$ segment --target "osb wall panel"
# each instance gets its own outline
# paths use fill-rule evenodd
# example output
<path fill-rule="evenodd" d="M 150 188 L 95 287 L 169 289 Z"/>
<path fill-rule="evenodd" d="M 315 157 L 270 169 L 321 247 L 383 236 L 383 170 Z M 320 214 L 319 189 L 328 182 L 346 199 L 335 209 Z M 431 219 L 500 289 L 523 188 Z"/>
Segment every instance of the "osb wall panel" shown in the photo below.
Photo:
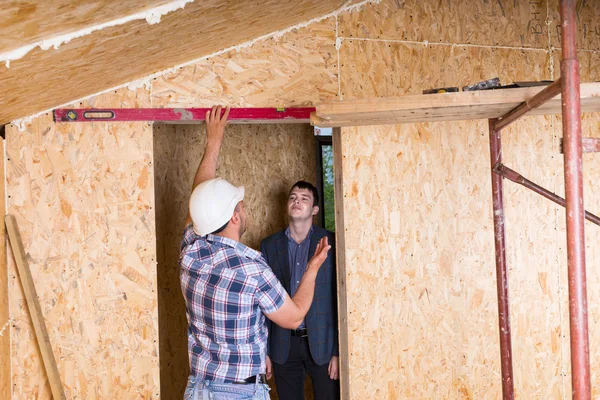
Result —
<path fill-rule="evenodd" d="M 363 398 L 375 392 L 377 398 L 500 398 L 499 364 L 493 235 L 491 217 L 488 144 L 485 122 L 461 122 L 343 129 L 344 163 L 344 213 L 365 218 L 346 217 L 346 240 L 348 300 L 351 398 Z M 561 328 L 558 283 L 557 253 L 550 248 L 556 244 L 553 229 L 544 230 L 554 226 L 554 205 L 507 184 L 507 215 L 513 335 L 515 385 L 517 394 L 530 398 L 560 398 L 564 396 L 562 377 L 557 373 L 561 366 Z M 524 149 L 519 145 L 523 162 L 514 164 L 533 179 L 551 187 L 554 179 L 538 166 L 546 165 L 551 157 L 552 140 L 546 140 L 548 123 L 543 117 L 519 125 L 519 132 L 531 132 L 533 143 Z M 386 352 L 379 352 L 381 343 L 385 343 Z M 374 361 L 365 365 L 365 359 Z"/>
<path fill-rule="evenodd" d="M 458 0 L 434 0 L 428 1 L 408 0 L 404 1 L 392 0 L 384 0 L 379 4 L 370 4 L 358 12 L 344 13 L 339 19 L 339 36 L 346 38 L 358 38 L 438 42 L 462 44 L 495 45 L 547 48 L 548 44 L 546 20 L 547 10 L 546 0 L 515 1 L 509 0 L 488 1 Z"/>
<path fill-rule="evenodd" d="M 586 248 L 588 297 L 590 336 L 590 347 L 591 381 L 595 383 L 599 382 L 600 378 L 600 264 L 600 252 L 596 245 L 600 239 L 600 227 L 586 221 Z M 597 153 L 584 155 L 584 204 L 587 210 L 597 215 L 600 213 L 600 190 L 598 177 L 600 173 L 600 159 Z M 583 132 L 586 137 L 600 137 L 600 116 L 596 115 L 584 116 L 583 125 Z M 568 304 L 566 280 L 562 287 L 565 309 Z M 600 397 L 600 388 L 596 383 L 591 390 L 594 397 Z M 561 212 L 561 220 L 565 218 Z M 567 347 L 567 343 L 564 343 L 563 347 Z M 564 240 L 565 236 L 560 237 Z"/>
<path fill-rule="evenodd" d="M 582 1 L 577 1 L 577 32 L 577 45 L 579 49 L 594 50 L 600 50 L 600 4 L 595 1 Z M 549 0 L 550 19 L 551 23 L 550 27 L 551 41 L 553 47 L 561 47 L 560 37 L 561 39 L 560 25 L 559 0 Z"/>
<path fill-rule="evenodd" d="M 340 93 L 344 100 L 356 98 L 397 96 L 408 94 L 421 94 L 424 89 L 439 87 L 455 86 L 459 87 L 495 77 L 499 77 L 502 83 L 509 83 L 517 80 L 538 80 L 549 79 L 549 58 L 546 51 L 538 50 L 528 51 L 502 48 L 472 47 L 441 45 L 429 45 L 375 41 L 344 40 L 340 49 L 341 82 Z"/>
<path fill-rule="evenodd" d="M 203 125 L 181 125 L 171 126 L 157 124 L 155 128 L 155 178 L 157 213 L 158 278 L 159 293 L 160 341 L 162 399 L 181 399 L 186 384 L 188 365 L 185 306 L 180 288 L 178 260 L 183 229 L 188 210 L 188 203 L 192 183 L 203 153 L 205 144 L 205 131 Z M 218 167 L 217 176 L 227 179 L 235 185 L 244 185 L 246 190 L 245 202 L 248 219 L 247 231 L 242 238 L 243 243 L 258 250 L 263 238 L 285 228 L 287 224 L 286 202 L 288 190 L 292 184 L 301 179 L 315 182 L 314 136 L 312 127 L 305 125 L 230 125 L 227 129 Z M 276 398 L 274 389 L 271 398 Z"/>
<path fill-rule="evenodd" d="M 337 65 L 337 52 L 335 46 L 335 18 L 330 18 L 321 22 L 312 24 L 309 28 L 293 31 L 280 38 L 257 43 L 251 47 L 214 57 L 184 68 L 176 73 L 157 78 L 153 83 L 152 99 L 155 106 L 163 107 L 198 107 L 211 106 L 217 102 L 223 102 L 230 105 L 242 107 L 255 106 L 304 106 L 311 105 L 317 100 L 330 100 L 335 98 L 338 92 Z"/>
<path fill-rule="evenodd" d="M 487 239 L 492 217 L 487 203 L 468 200 L 489 191 L 486 151 L 486 138 L 480 135 L 461 135 L 462 130 L 484 129 L 485 123 L 441 123 L 435 124 L 350 128 L 342 130 L 344 185 L 344 199 L 346 254 L 346 273 L 348 292 L 348 316 L 351 398 L 494 398 L 497 394 L 494 384 L 493 366 L 497 364 L 495 347 L 490 343 L 497 334 L 495 324 L 495 298 L 493 269 L 482 267 L 493 262 L 493 242 Z M 470 165 L 467 169 L 457 166 Z"/>
<path fill-rule="evenodd" d="M 557 247 L 557 219 L 561 211 L 559 206 L 520 186 L 505 180 L 505 210 L 511 310 L 511 317 L 516 391 L 524 396 L 534 398 L 568 398 L 567 379 L 559 373 L 564 367 L 561 337 L 569 331 L 561 315 L 563 304 L 560 292 L 560 271 L 563 266 L 559 262 L 561 250 Z M 503 133 L 503 154 L 505 164 L 518 171 L 531 180 L 551 190 L 555 191 L 562 177 L 560 173 L 558 139 L 555 134 L 555 117 L 535 117 L 521 121 Z"/>
<path fill-rule="evenodd" d="M 12 125 L 7 128 L 7 174 L 8 212 L 15 215 L 19 225 L 65 392 L 69 399 L 159 398 L 158 341 L 155 234 L 154 219 L 152 147 L 152 128 L 148 123 L 92 124 L 53 124 L 51 116 L 46 115 L 36 119 L 21 133 Z M 51 398 L 15 266 L 10 264 L 10 311 L 11 315 L 13 399 Z M 148 107 L 148 91 L 140 90 L 136 92 L 122 91 L 94 99 L 83 106 L 130 107 Z"/>

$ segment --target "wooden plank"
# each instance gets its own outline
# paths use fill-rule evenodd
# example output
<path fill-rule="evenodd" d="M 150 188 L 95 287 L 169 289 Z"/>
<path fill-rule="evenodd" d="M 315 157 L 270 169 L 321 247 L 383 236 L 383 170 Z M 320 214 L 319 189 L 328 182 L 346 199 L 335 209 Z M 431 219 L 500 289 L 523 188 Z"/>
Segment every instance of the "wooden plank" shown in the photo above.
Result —
<path fill-rule="evenodd" d="M 62 386 L 56 362 L 41 309 L 33 280 L 16 220 L 13 215 L 7 215 L 5 218 L 6 227 L 23 289 L 28 307 L 35 330 L 36 336 L 51 389 L 54 400 L 66 399 Z"/>
<path fill-rule="evenodd" d="M 311 124 L 324 127 L 379 125 L 424 122 L 479 119 L 499 118 L 536 94 L 545 87 L 536 87 L 470 92 L 402 96 L 395 98 L 361 99 L 345 101 L 334 101 L 317 104 L 316 112 L 311 119 Z M 581 104 L 582 112 L 595 112 L 600 111 L 600 83 L 583 83 L 581 87 Z M 527 115 L 545 115 L 561 113 L 561 101 L 560 94 Z"/>
<path fill-rule="evenodd" d="M 6 233 L 5 229 L 0 229 L 0 356 L 0 399 L 11 399 L 11 360 L 10 337 L 10 325 L 8 283 L 8 270 L 6 250 Z M 4 162 L 4 139 L 0 139 L 0 150 L 1 154 L 0 161 L 0 211 L 4 216 L 5 212 L 5 185 Z"/>
<path fill-rule="evenodd" d="M 343 159 L 341 133 L 341 128 L 334 128 L 333 131 L 334 181 L 334 189 L 336 249 L 338 309 L 340 372 L 341 400 L 347 400 L 351 399 L 350 391 L 349 372 L 348 329 L 347 302 L 346 268 L 345 237 L 343 185 L 343 178 L 342 163 Z"/>

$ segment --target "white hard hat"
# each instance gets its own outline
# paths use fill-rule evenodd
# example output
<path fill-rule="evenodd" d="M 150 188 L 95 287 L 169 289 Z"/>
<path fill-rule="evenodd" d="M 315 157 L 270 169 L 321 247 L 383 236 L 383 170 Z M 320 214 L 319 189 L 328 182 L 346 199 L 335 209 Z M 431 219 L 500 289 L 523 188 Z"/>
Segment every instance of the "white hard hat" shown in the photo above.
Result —
<path fill-rule="evenodd" d="M 230 220 L 236 206 L 244 197 L 244 186 L 236 187 L 220 177 L 203 182 L 194 189 L 190 198 L 189 207 L 190 214 L 193 224 L 193 228 L 196 234 L 203 236 L 218 230 Z"/>

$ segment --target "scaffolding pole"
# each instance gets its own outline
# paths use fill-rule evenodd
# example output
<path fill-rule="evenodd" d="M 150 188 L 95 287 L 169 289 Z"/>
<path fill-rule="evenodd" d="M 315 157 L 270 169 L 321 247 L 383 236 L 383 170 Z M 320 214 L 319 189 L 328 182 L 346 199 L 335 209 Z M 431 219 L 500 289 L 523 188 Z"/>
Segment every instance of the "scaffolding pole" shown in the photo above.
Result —
<path fill-rule="evenodd" d="M 496 277 L 499 325 L 502 383 L 503 400 L 514 400 L 514 383 L 512 363 L 512 353 L 510 319 L 507 266 L 506 257 L 506 244 L 503 183 L 502 176 L 494 172 L 494 167 L 502 162 L 501 131 L 494 128 L 498 120 L 492 118 L 489 122 L 490 153 L 491 163 L 491 173 L 495 246 Z"/>
<path fill-rule="evenodd" d="M 576 34 L 576 0 L 560 0 L 562 56 L 561 64 L 562 88 L 562 113 L 564 157 L 564 168 L 566 211 L 569 302 L 572 386 L 572 395 L 575 400 L 591 400 L 588 330 L 585 253 L 583 190 L 582 163 L 581 127 L 579 65 L 577 57 Z"/>
<path fill-rule="evenodd" d="M 560 0 L 562 58 L 561 63 L 561 77 L 537 95 L 517 107 L 501 118 L 489 120 L 490 146 L 496 263 L 503 400 L 514 400 L 514 381 L 512 369 L 512 359 L 506 250 L 505 224 L 502 176 L 508 177 L 566 207 L 570 335 L 572 383 L 572 399 L 577 400 L 591 400 L 589 353 L 584 224 L 586 215 L 583 202 L 581 115 L 580 82 L 576 42 L 576 7 L 575 0 Z M 560 91 L 562 98 L 562 111 L 564 162 L 565 200 L 523 178 L 518 173 L 502 166 L 501 130 L 527 113 L 554 97 Z M 588 213 L 588 218 L 597 224 L 598 217 Z M 595 149 L 596 143 L 591 146 Z"/>

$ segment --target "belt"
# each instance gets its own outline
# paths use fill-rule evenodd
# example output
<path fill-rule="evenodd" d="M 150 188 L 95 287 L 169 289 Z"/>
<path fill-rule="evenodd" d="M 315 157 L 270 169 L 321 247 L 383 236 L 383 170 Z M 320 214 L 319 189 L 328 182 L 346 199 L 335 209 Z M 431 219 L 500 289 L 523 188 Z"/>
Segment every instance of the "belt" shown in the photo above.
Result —
<path fill-rule="evenodd" d="M 250 377 L 239 381 L 231 382 L 234 384 L 255 384 L 256 382 L 256 376 L 252 376 Z M 259 382 L 258 383 L 266 384 L 267 383 L 266 376 L 263 374 L 259 374 L 261 375 L 258 375 Z"/>
<path fill-rule="evenodd" d="M 291 336 L 303 337 L 307 337 L 308 336 L 306 328 L 299 328 L 301 329 L 291 330 Z"/>

